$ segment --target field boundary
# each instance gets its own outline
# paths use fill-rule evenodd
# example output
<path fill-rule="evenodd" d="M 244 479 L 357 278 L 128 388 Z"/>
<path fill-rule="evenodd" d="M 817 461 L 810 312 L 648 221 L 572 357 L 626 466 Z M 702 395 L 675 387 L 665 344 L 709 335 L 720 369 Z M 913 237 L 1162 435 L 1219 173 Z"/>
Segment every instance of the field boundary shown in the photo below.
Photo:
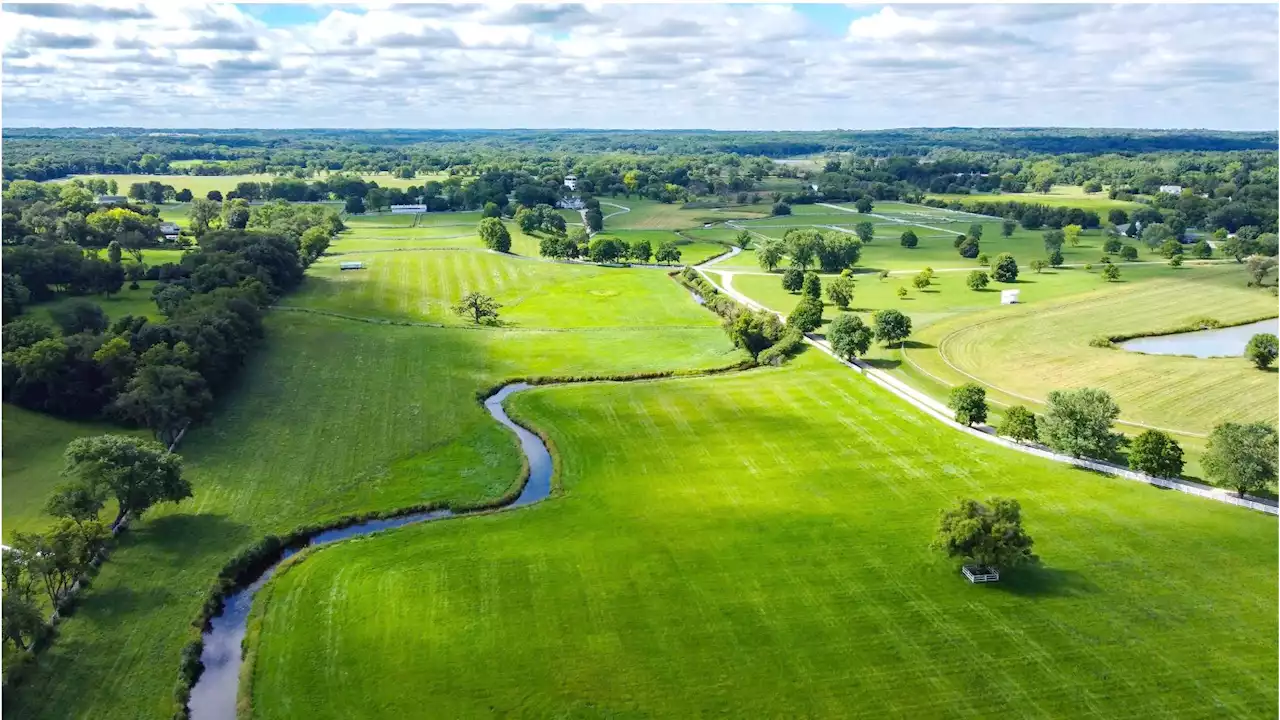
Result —
<path fill-rule="evenodd" d="M 1041 447 L 1023 444 L 998 436 L 990 426 L 971 427 L 956 422 L 945 405 L 886 373 L 857 360 L 850 362 L 838 357 L 827 342 L 807 333 L 806 342 L 858 373 L 948 426 L 984 440 L 1017 451 L 1093 471 L 1140 482 L 1274 515 L 1280 515 L 1280 506 L 1277 502 L 1253 496 L 1236 497 L 1224 489 L 1184 480 L 1152 476 L 1098 460 L 1068 456 Z M 730 274 L 724 287 L 712 280 L 701 266 L 698 271 L 713 285 L 749 307 L 767 310 L 782 317 L 782 313 L 772 310 L 733 289 Z"/>

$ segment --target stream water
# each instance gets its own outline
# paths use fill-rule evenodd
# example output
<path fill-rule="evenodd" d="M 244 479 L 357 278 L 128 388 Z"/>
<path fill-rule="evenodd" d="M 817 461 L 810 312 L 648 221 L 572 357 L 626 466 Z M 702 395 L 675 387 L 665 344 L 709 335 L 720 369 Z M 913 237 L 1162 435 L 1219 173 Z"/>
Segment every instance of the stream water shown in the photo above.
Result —
<path fill-rule="evenodd" d="M 1150 354 L 1194 356 L 1198 358 L 1242 356 L 1248 342 L 1255 334 L 1264 333 L 1276 334 L 1280 328 L 1280 319 L 1274 318 L 1244 325 L 1207 330 L 1137 338 L 1119 343 L 1119 347 L 1125 350 Z"/>
<path fill-rule="evenodd" d="M 259 589 L 265 584 L 279 564 L 303 547 L 321 545 L 397 527 L 466 514 L 444 509 L 374 520 L 318 533 L 301 546 L 287 549 L 261 574 L 244 587 L 225 599 L 222 612 L 211 620 L 211 627 L 203 635 L 202 661 L 204 670 L 192 688 L 188 706 L 192 720 L 235 720 L 239 678 L 242 658 L 241 648 L 253 599 Z M 506 413 L 502 404 L 511 394 L 533 387 L 526 383 L 511 383 L 484 401 L 485 409 L 500 423 L 516 433 L 529 467 L 529 475 L 519 495 L 501 508 L 519 507 L 540 501 L 549 495 L 551 487 L 552 461 L 547 448 L 538 436 L 514 422 Z"/>

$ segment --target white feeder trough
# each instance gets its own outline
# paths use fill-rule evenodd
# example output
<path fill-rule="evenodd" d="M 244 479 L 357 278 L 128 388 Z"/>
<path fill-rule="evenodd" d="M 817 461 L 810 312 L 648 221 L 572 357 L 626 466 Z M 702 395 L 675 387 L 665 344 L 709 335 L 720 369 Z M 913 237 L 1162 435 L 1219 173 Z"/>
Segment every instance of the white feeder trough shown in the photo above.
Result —
<path fill-rule="evenodd" d="M 353 270 L 359 270 L 364 268 L 363 262 L 359 261 L 340 262 L 340 271 Z"/>
<path fill-rule="evenodd" d="M 962 574 L 972 583 L 986 583 L 999 581 L 999 574 L 997 569 L 983 566 L 965 565 L 962 568 Z"/>
<path fill-rule="evenodd" d="M 1007 289 L 1001 291 L 1001 305 L 1015 304 L 1019 303 L 1020 290 L 1016 289 Z"/>

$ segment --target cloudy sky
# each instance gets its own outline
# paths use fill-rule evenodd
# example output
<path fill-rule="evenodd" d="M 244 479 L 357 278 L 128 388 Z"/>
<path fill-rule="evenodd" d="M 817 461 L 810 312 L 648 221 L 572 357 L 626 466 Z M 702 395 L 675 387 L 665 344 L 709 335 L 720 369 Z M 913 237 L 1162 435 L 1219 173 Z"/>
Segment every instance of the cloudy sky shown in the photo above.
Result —
<path fill-rule="evenodd" d="M 3 4 L 3 125 L 191 127 L 532 127 L 780 129 L 871 128 L 922 126 L 1068 126 L 1278 129 L 1280 33 L 1276 5 L 1205 5 L 896 5 L 200 5 L 171 2 L 143 4 Z"/>

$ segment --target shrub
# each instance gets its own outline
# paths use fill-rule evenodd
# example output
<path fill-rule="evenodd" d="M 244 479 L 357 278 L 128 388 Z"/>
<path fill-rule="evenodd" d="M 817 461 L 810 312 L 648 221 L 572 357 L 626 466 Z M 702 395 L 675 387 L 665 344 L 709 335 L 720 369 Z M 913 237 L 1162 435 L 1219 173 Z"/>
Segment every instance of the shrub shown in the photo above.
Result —
<path fill-rule="evenodd" d="M 996 259 L 992 267 L 992 276 L 996 281 L 1004 283 L 1011 283 L 1016 282 L 1018 274 L 1018 269 L 1016 261 L 1012 255 L 1008 253 L 1001 253 Z"/>
<path fill-rule="evenodd" d="M 1021 405 L 1009 407 L 1005 413 L 1002 421 L 997 429 L 998 434 L 1015 440 L 1020 443 L 1036 439 L 1037 435 L 1037 423 L 1035 414 Z"/>
<path fill-rule="evenodd" d="M 863 323 L 859 317 L 850 313 L 841 313 L 831 323 L 826 334 L 834 352 L 839 356 L 847 360 L 851 361 L 866 353 L 874 337 L 873 331 Z"/>
<path fill-rule="evenodd" d="M 1099 389 L 1085 388 L 1068 391 L 1052 391 L 1048 394 L 1045 413 L 1038 422 L 1040 440 L 1054 450 L 1076 457 L 1092 457 L 1105 460 L 1112 458 L 1124 437 L 1111 431 L 1112 422 L 1119 416 L 1119 408 L 1109 394 Z"/>
<path fill-rule="evenodd" d="M 978 291 L 982 290 L 987 287 L 990 278 L 986 272 L 979 270 L 974 270 L 967 275 L 966 284 L 971 290 Z"/>
<path fill-rule="evenodd" d="M 986 506 L 972 499 L 961 499 L 953 508 L 942 512 L 936 537 L 932 547 L 952 557 L 961 558 L 965 563 L 999 569 L 1006 569 L 1037 562 L 1038 558 L 1030 551 L 1035 541 L 1023 530 L 1019 503 L 1015 500 L 995 497 L 988 500 Z"/>
<path fill-rule="evenodd" d="M 1184 466 L 1182 450 L 1178 443 L 1166 434 L 1158 430 L 1151 429 L 1140 434 L 1132 441 L 1128 459 L 1130 469 L 1159 477 L 1175 478 L 1180 476 Z"/>
<path fill-rule="evenodd" d="M 987 405 L 985 399 L 985 389 L 981 386 L 974 383 L 968 383 L 952 388 L 948 400 L 948 407 L 955 411 L 955 421 L 968 426 L 978 423 L 984 423 L 987 418 Z"/>
<path fill-rule="evenodd" d="M 1276 335 L 1267 333 L 1260 333 L 1254 335 L 1249 341 L 1245 350 L 1245 357 L 1252 361 L 1258 369 L 1265 369 L 1276 360 L 1280 343 Z"/>
<path fill-rule="evenodd" d="M 786 268 L 782 276 L 781 282 L 783 289 L 791 293 L 799 292 L 803 287 L 805 280 L 805 275 L 803 271 L 796 267 Z"/>

